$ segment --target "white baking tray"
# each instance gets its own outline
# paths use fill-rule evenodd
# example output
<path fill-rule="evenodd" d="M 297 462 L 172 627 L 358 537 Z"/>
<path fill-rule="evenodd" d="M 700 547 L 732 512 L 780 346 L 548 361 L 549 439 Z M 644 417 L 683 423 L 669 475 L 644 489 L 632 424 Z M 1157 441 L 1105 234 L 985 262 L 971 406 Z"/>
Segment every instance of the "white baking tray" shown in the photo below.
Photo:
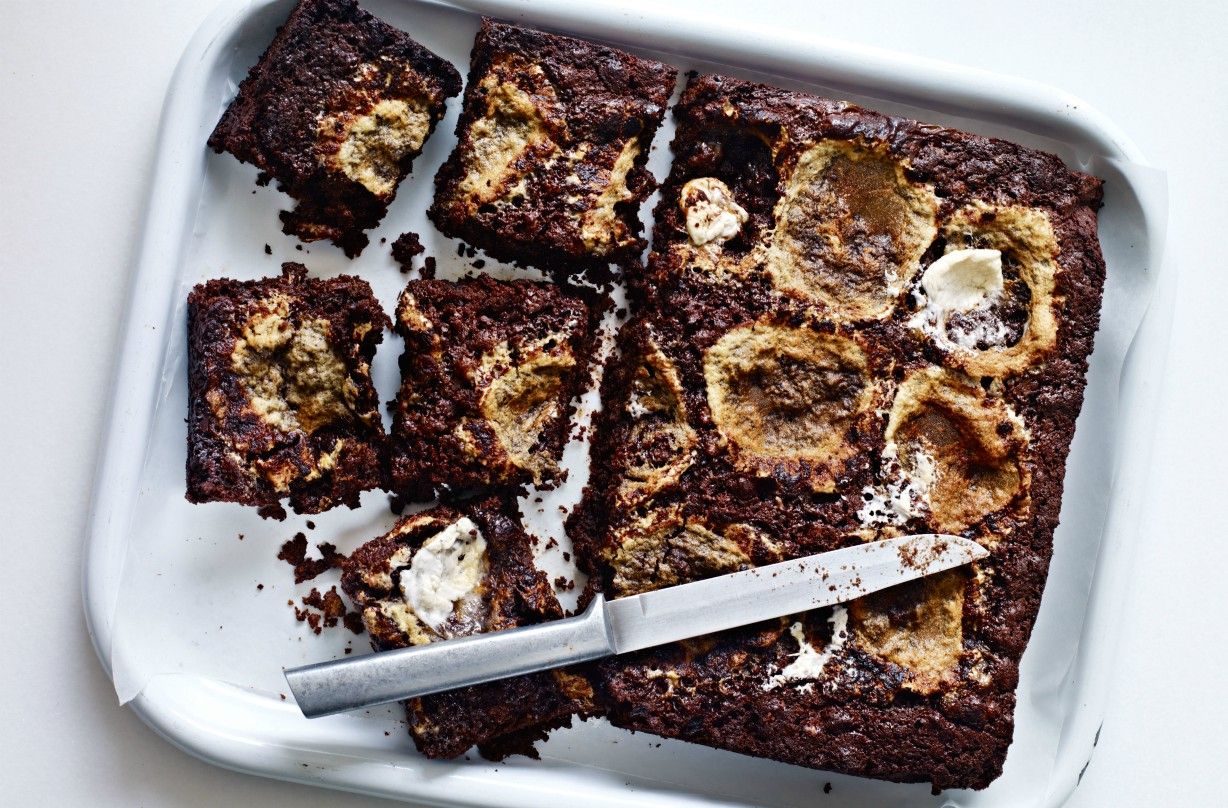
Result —
<path fill-rule="evenodd" d="M 479 12 L 600 39 L 668 60 L 683 69 L 714 70 L 852 99 L 891 112 L 1000 136 L 1059 153 L 1069 163 L 1107 178 L 1101 235 L 1110 274 L 1086 399 L 1070 459 L 1052 570 L 1030 649 L 1022 662 L 1015 741 L 1003 777 L 983 793 L 950 791 L 934 798 L 926 785 L 896 785 L 813 771 L 615 729 L 598 720 L 558 732 L 543 747 L 543 761 L 429 761 L 415 754 L 394 709 L 308 721 L 284 698 L 281 668 L 340 655 L 348 640 L 361 653 L 366 639 L 339 630 L 312 636 L 285 605 L 312 586 L 292 587 L 289 568 L 273 557 L 280 543 L 304 526 L 307 519 L 261 521 L 250 509 L 224 504 L 190 506 L 183 499 L 186 405 L 184 300 L 191 285 L 210 277 L 255 278 L 276 273 L 281 260 L 303 260 L 318 275 L 361 274 L 389 309 L 405 281 L 379 243 L 409 229 L 419 232 L 445 277 L 468 267 L 449 241 L 424 220 L 434 175 L 454 142 L 456 99 L 371 244 L 357 261 L 319 243 L 296 250 L 296 241 L 281 234 L 276 212 L 290 201 L 268 188 L 254 191 L 255 170 L 206 151 L 205 140 L 236 87 L 287 15 L 289 0 L 226 3 L 205 22 L 186 50 L 169 89 L 157 152 L 157 162 L 119 357 L 113 404 L 96 480 L 83 581 L 86 611 L 98 655 L 127 703 L 156 731 L 193 755 L 238 771 L 442 805 L 515 805 L 536 808 L 563 798 L 586 805 L 1060 805 L 1074 788 L 1095 744 L 1118 632 L 1117 614 L 1134 553 L 1137 506 L 1145 490 L 1151 425 L 1171 321 L 1172 275 L 1159 270 L 1166 206 L 1164 175 L 1151 169 L 1128 139 L 1086 103 L 1037 84 L 812 36 L 781 24 L 683 18 L 650 2 L 590 3 L 469 0 L 452 6 L 407 0 L 370 0 L 363 4 L 465 70 Z M 313 541 L 334 541 L 346 553 L 392 524 L 385 494 L 368 492 L 360 509 L 314 516 Z M 574 472 L 566 487 L 529 511 L 531 528 L 564 544 L 541 560 L 550 569 L 560 565 L 566 537 L 559 536 L 558 505 L 572 503 L 585 476 L 583 443 L 570 445 L 567 460 Z M 377 385 L 387 400 L 396 386 L 396 358 L 402 345 L 390 335 L 374 362 Z M 671 123 L 658 136 L 649 167 L 661 178 L 668 169 Z"/>

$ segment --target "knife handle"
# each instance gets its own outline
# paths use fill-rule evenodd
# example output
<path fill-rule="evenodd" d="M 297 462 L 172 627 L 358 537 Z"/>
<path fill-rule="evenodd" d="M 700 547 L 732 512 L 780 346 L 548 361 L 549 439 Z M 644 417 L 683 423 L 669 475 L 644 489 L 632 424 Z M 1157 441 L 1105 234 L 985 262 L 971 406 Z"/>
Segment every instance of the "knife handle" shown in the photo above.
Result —
<path fill-rule="evenodd" d="M 613 641 L 608 628 L 604 598 L 599 594 L 581 615 L 552 622 L 316 664 L 285 670 L 285 677 L 304 716 L 311 718 L 406 699 L 597 659 L 614 653 Z"/>

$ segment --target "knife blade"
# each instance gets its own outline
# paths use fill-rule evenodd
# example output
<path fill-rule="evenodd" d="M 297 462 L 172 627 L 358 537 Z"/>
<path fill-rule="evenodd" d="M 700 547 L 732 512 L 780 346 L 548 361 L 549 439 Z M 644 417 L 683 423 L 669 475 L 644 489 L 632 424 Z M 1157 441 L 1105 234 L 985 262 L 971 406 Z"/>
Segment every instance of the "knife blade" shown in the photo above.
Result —
<path fill-rule="evenodd" d="M 581 615 L 541 624 L 288 669 L 284 675 L 304 716 L 313 718 L 598 659 L 843 602 L 886 588 L 984 558 L 989 552 L 971 540 L 945 534 L 922 534 L 876 541 L 608 601 L 599 594 Z"/>

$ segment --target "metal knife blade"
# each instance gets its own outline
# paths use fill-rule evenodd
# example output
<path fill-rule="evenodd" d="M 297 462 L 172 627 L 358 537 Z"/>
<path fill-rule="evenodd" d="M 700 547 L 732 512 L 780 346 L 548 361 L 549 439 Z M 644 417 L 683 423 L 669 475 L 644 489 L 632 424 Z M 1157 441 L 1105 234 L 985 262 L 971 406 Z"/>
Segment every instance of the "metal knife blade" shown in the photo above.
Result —
<path fill-rule="evenodd" d="M 873 542 L 606 602 L 600 594 L 583 614 L 564 620 L 285 670 L 286 679 L 303 714 L 310 718 L 405 699 L 601 658 L 834 604 L 983 558 L 989 553 L 979 545 L 962 537 L 938 534 L 923 534 Z"/>
<path fill-rule="evenodd" d="M 989 554 L 979 544 L 961 537 L 938 534 L 920 534 L 908 537 L 867 543 L 606 602 L 606 608 L 616 653 L 624 653 L 794 613 L 844 602 L 878 590 L 977 560 Z"/>

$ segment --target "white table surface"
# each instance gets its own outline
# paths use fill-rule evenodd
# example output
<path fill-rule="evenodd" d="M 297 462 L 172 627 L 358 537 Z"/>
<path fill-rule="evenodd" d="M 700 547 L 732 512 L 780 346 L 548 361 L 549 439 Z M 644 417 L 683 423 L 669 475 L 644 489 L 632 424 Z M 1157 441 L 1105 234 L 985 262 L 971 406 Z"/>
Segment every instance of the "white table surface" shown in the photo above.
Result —
<path fill-rule="evenodd" d="M 8 673 L 0 700 L 0 789 L 5 805 L 106 806 L 273 806 L 390 805 L 223 771 L 182 754 L 120 707 L 86 637 L 78 587 L 85 513 L 139 221 L 143 210 L 161 100 L 177 57 L 214 0 L 86 2 L 0 0 L 0 318 L 0 533 L 3 616 L 0 628 Z M 1153 164 L 1169 171 L 1171 206 L 1167 262 L 1181 276 L 1165 397 L 1158 421 L 1153 486 L 1131 599 L 1121 618 L 1127 626 L 1100 744 L 1072 803 L 1076 806 L 1224 805 L 1228 799 L 1228 701 L 1222 688 L 1228 657 L 1223 620 L 1228 608 L 1228 531 L 1223 528 L 1228 437 L 1221 421 L 1228 385 L 1224 322 L 1228 268 L 1221 241 L 1228 227 L 1228 47 L 1228 5 L 1209 0 L 1174 2 L 1037 0 L 1010 5 L 971 0 L 950 3 L 781 1 L 773 14 L 826 34 L 1037 79 L 1070 90 L 1105 112 L 1133 137 Z M 746 14 L 763 3 L 687 0 L 699 13 Z"/>

